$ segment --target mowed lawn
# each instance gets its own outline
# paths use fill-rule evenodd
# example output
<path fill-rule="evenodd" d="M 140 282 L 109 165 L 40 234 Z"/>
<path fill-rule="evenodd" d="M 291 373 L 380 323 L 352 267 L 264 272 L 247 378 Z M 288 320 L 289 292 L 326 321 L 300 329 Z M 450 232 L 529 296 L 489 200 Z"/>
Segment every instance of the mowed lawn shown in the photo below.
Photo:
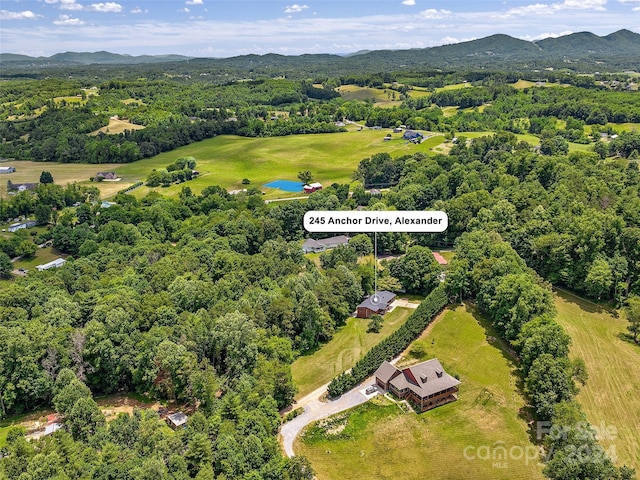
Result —
<path fill-rule="evenodd" d="M 250 186 L 260 187 L 264 184 L 277 179 L 297 181 L 299 171 L 309 170 L 317 181 L 325 185 L 335 182 L 350 183 L 352 174 L 362 159 L 377 153 L 387 152 L 394 156 L 429 151 L 430 143 L 417 145 L 397 139 L 385 142 L 385 131 L 362 130 L 358 131 L 327 134 L 311 134 L 264 138 L 253 138 L 225 135 L 195 143 L 156 156 L 118 167 L 117 173 L 124 178 L 145 178 L 152 169 L 165 168 L 180 157 L 191 156 L 196 158 L 199 177 L 186 183 L 165 188 L 157 187 L 156 191 L 169 196 L 176 196 L 184 186 L 188 186 L 197 194 L 206 186 L 219 185 L 226 189 L 247 188 L 241 183 L 245 177 L 251 181 Z M 266 199 L 287 196 L 280 190 L 263 188 L 267 192 Z M 147 186 L 134 190 L 136 195 L 143 196 L 150 190 Z"/>
<path fill-rule="evenodd" d="M 523 453 L 526 448 L 532 458 L 538 450 L 530 441 L 527 421 L 518 414 L 526 404 L 517 388 L 516 368 L 509 355 L 503 351 L 483 319 L 475 315 L 470 307 L 459 306 L 445 311 L 427 330 L 418 343 L 428 351 L 424 358 L 437 357 L 449 373 L 459 375 L 461 382 L 459 400 L 422 414 L 402 413 L 399 408 L 384 401 L 369 402 L 348 412 L 342 425 L 335 425 L 325 434 L 310 426 L 309 435 L 297 440 L 294 448 L 297 454 L 308 457 L 320 480 L 355 479 L 488 479 L 543 479 L 542 468 L 537 459 L 527 461 Z M 492 458 L 503 446 L 513 454 L 507 459 Z"/>
<path fill-rule="evenodd" d="M 604 435 L 599 441 L 608 452 L 613 447 L 619 465 L 626 464 L 640 470 L 640 347 L 627 342 L 620 335 L 626 333 L 627 321 L 622 317 L 615 318 L 611 313 L 588 301 L 559 290 L 555 301 L 558 312 L 558 321 L 573 340 L 569 356 L 582 358 L 585 362 L 589 376 L 586 384 L 576 398 L 582 406 L 591 424 L 595 427 L 614 427 L 617 433 L 610 436 Z"/>
<path fill-rule="evenodd" d="M 294 382 L 299 389 L 296 398 L 301 398 L 321 386 L 331 381 L 333 377 L 350 368 L 373 346 L 396 331 L 406 320 L 414 310 L 406 308 L 396 308 L 391 312 L 385 315 L 383 327 L 379 333 L 367 333 L 369 320 L 350 317 L 344 326 L 333 336 L 332 340 L 310 355 L 301 356 L 293 363 L 291 368 Z"/>

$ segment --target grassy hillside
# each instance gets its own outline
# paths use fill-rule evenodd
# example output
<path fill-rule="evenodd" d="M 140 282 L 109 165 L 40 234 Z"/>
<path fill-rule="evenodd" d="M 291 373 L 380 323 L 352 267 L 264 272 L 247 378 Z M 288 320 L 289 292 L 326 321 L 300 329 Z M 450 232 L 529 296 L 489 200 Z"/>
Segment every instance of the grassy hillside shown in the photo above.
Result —
<path fill-rule="evenodd" d="M 571 337 L 573 342 L 570 352 L 570 356 L 584 359 L 589 376 L 586 386 L 581 389 L 577 399 L 583 407 L 591 424 L 598 428 L 614 427 L 616 433 L 600 440 L 607 451 L 614 452 L 620 465 L 626 464 L 640 470 L 640 378 L 640 347 L 630 344 L 620 336 L 626 332 L 627 321 L 588 301 L 564 292 L 558 292 L 556 303 L 559 322 Z"/>
<path fill-rule="evenodd" d="M 260 186 L 275 179 L 297 180 L 297 173 L 303 170 L 310 170 L 316 181 L 329 185 L 334 182 L 349 183 L 351 175 L 362 159 L 375 153 L 388 152 L 394 155 L 411 154 L 417 152 L 428 152 L 432 143 L 417 145 L 403 141 L 397 134 L 392 141 L 385 142 L 384 137 L 388 131 L 363 130 L 343 133 L 298 135 L 266 138 L 250 138 L 235 136 L 221 136 L 195 143 L 156 156 L 118 167 L 117 173 L 124 178 L 145 178 L 153 168 L 164 168 L 182 156 L 194 156 L 197 161 L 197 168 L 202 176 L 186 184 L 158 189 L 162 194 L 174 196 L 187 184 L 196 194 L 208 185 L 219 185 L 227 189 L 244 188 L 241 182 L 243 178 L 251 179 L 251 185 Z M 282 196 L 282 192 L 273 190 L 265 198 Z M 135 190 L 137 195 L 144 195 L 150 190 L 146 187 Z"/>
<path fill-rule="evenodd" d="M 495 447 L 503 446 L 516 453 L 522 448 L 536 449 L 529 439 L 526 420 L 519 414 L 525 403 L 516 386 L 515 366 L 510 357 L 494 339 L 495 335 L 472 309 L 461 307 L 447 310 L 437 319 L 417 343 L 428 351 L 422 358 L 437 357 L 450 373 L 459 375 L 462 382 L 458 401 L 419 415 L 402 413 L 398 407 L 385 401 L 366 404 L 343 414 L 327 428 L 311 428 L 303 439 L 298 439 L 294 450 L 309 458 L 320 480 L 355 479 L 439 478 L 444 479 L 539 479 L 543 478 L 538 461 L 513 458 L 499 460 L 478 458 L 488 448 L 490 458 Z"/>
<path fill-rule="evenodd" d="M 327 383 L 336 375 L 350 368 L 373 346 L 396 331 L 407 319 L 413 310 L 405 308 L 396 308 L 385 316 L 383 326 L 379 333 L 367 333 L 368 321 L 363 319 L 349 318 L 346 325 L 334 335 L 333 339 L 311 355 L 299 357 L 292 365 L 292 371 L 293 379 L 299 390 L 296 398 L 300 398 Z"/>
<path fill-rule="evenodd" d="M 343 85 L 336 89 L 345 100 L 353 100 L 364 101 L 371 100 L 378 106 L 386 106 L 401 105 L 400 94 L 390 89 L 386 89 L 366 87 L 362 87 L 354 85 Z"/>

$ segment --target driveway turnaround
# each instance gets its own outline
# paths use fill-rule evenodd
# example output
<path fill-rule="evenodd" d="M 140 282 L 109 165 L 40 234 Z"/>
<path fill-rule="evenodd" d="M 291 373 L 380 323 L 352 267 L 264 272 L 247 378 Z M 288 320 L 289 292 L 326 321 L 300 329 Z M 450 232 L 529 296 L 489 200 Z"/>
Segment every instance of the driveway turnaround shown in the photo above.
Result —
<path fill-rule="evenodd" d="M 376 383 L 373 375 L 353 389 L 345 393 L 336 399 L 323 401 L 319 399 L 326 391 L 328 384 L 324 385 L 301 399 L 297 403 L 294 408 L 304 408 L 304 412 L 292 420 L 283 425 L 280 432 L 285 453 L 289 457 L 294 456 L 293 443 L 295 439 L 304 427 L 317 420 L 322 419 L 364 403 L 374 396 L 381 393 L 379 389 L 369 395 L 365 393 L 366 389 Z"/>

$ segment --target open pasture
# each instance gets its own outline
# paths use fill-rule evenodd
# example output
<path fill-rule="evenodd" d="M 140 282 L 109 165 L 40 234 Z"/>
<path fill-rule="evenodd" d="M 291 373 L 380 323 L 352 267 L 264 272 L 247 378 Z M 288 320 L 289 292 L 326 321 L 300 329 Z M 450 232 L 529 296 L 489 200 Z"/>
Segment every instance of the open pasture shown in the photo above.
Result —
<path fill-rule="evenodd" d="M 606 451 L 615 453 L 618 465 L 627 465 L 640 470 L 640 377 L 640 347 L 625 340 L 623 336 L 626 331 L 627 321 L 623 316 L 619 316 L 589 301 L 559 290 L 554 301 L 558 312 L 557 320 L 571 337 L 570 358 L 582 358 L 585 362 L 589 376 L 586 384 L 577 396 L 577 400 L 582 406 L 590 423 L 600 431 L 612 427 L 616 433 L 601 435 L 600 442 Z"/>
<path fill-rule="evenodd" d="M 146 159 L 120 166 L 116 172 L 124 179 L 145 179 L 152 169 L 164 168 L 180 157 L 189 156 L 196 158 L 199 177 L 189 182 L 164 188 L 160 187 L 154 189 L 165 195 L 176 196 L 183 186 L 189 186 L 196 194 L 209 185 L 219 185 L 228 190 L 246 188 L 241 182 L 245 177 L 251 181 L 250 185 L 259 187 L 274 180 L 296 180 L 299 171 L 310 170 L 315 180 L 327 186 L 334 182 L 350 183 L 352 174 L 362 159 L 377 153 L 387 152 L 394 156 L 419 152 L 427 153 L 435 140 L 429 140 L 419 145 L 402 140 L 399 134 L 391 141 L 383 141 L 387 131 L 366 130 L 338 133 L 298 135 L 264 138 L 250 138 L 227 135 L 215 137 Z M 262 188 L 266 192 L 265 199 L 287 197 L 281 190 Z M 143 196 L 151 189 L 142 187 L 133 192 L 138 196 Z"/>
<path fill-rule="evenodd" d="M 123 166 L 119 164 L 88 164 L 18 161 L 2 162 L 2 166 L 14 166 L 17 172 L 0 175 L 0 196 L 7 198 L 7 180 L 15 184 L 22 183 L 38 183 L 42 171 L 49 171 L 52 175 L 56 184 L 64 186 L 68 183 L 78 182 L 78 184 L 95 186 L 99 188 L 103 197 L 109 196 L 134 183 L 136 179 L 123 178 L 122 182 L 107 182 L 93 183 L 88 180 L 100 171 L 113 171 Z"/>
<path fill-rule="evenodd" d="M 109 124 L 89 134 L 92 135 L 96 135 L 99 133 L 112 134 L 118 134 L 123 133 L 127 130 L 140 130 L 146 128 L 142 125 L 134 124 L 127 120 L 123 120 L 112 116 L 109 120 Z"/>
<path fill-rule="evenodd" d="M 372 101 L 378 106 L 387 106 L 400 105 L 400 93 L 390 89 L 386 89 L 367 87 L 362 87 L 354 85 L 343 85 L 336 89 L 345 100 Z"/>

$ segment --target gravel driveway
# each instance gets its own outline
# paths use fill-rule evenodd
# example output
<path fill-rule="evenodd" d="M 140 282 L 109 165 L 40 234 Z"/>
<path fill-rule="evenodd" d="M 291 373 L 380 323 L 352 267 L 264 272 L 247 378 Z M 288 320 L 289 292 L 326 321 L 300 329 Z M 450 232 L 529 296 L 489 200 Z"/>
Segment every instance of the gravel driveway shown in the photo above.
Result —
<path fill-rule="evenodd" d="M 374 396 L 382 393 L 378 390 L 370 395 L 365 394 L 365 390 L 370 386 L 376 384 L 373 375 L 360 384 L 355 388 L 345 393 L 336 399 L 328 400 L 323 402 L 319 400 L 320 396 L 325 393 L 328 384 L 323 386 L 301 399 L 293 408 L 304 407 L 304 412 L 292 420 L 284 424 L 281 428 L 280 432 L 284 449 L 287 456 L 291 458 L 294 454 L 293 447 L 293 443 L 295 439 L 304 427 L 317 420 L 322 419 L 364 403 Z"/>

